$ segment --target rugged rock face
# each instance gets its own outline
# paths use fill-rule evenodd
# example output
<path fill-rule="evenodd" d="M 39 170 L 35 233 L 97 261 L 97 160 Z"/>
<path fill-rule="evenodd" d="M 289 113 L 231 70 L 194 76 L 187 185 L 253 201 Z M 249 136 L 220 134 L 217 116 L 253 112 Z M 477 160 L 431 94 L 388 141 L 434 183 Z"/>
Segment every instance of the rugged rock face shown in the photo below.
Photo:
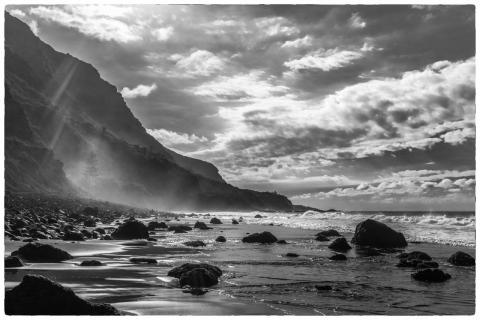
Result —
<path fill-rule="evenodd" d="M 226 183 L 212 164 L 180 155 L 166 148 L 149 135 L 127 106 L 117 88 L 102 79 L 94 67 L 70 55 L 58 52 L 35 36 L 27 25 L 5 13 L 5 124 L 5 170 L 6 190 L 17 191 L 72 193 L 92 193 L 106 200 L 139 206 L 145 205 L 165 208 L 226 209 L 259 209 L 290 210 L 293 204 L 285 197 L 274 193 L 258 192 L 236 188 Z M 94 175 L 78 174 L 93 166 L 98 168 Z"/>
<path fill-rule="evenodd" d="M 109 304 L 94 304 L 80 298 L 70 289 L 62 286 L 42 276 L 34 275 L 26 275 L 20 284 L 11 290 L 7 291 L 5 295 L 5 312 L 9 315 L 118 315 L 121 313 Z"/>
<path fill-rule="evenodd" d="M 354 235 L 351 242 L 358 245 L 362 245 L 375 247 L 380 248 L 386 248 L 405 247 L 408 245 L 402 233 L 396 231 L 384 224 L 371 219 L 367 219 L 357 225 Z"/>
<path fill-rule="evenodd" d="M 65 251 L 47 244 L 35 243 L 29 243 L 24 246 L 20 247 L 17 251 L 12 252 L 12 256 L 18 256 L 24 259 L 32 261 L 47 262 L 58 262 L 74 258 L 70 254 Z"/>
<path fill-rule="evenodd" d="M 328 247 L 328 248 L 332 250 L 341 252 L 345 252 L 351 249 L 351 247 L 348 243 L 346 239 L 342 237 L 343 238 L 338 238 L 333 241 Z"/>

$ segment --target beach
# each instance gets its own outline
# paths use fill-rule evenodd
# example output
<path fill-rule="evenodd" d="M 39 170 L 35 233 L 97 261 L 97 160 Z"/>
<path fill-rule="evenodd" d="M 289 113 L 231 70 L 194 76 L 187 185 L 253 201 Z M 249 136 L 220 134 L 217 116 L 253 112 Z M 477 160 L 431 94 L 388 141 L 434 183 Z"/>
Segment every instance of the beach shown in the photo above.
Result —
<path fill-rule="evenodd" d="M 330 227 L 337 229 L 348 241 L 353 237 L 353 231 L 349 225 L 361 218 L 358 213 L 321 212 L 293 213 L 258 212 L 227 212 L 191 213 L 182 212 L 166 219 L 159 213 L 139 219 L 146 224 L 151 221 L 164 221 L 169 225 L 192 225 L 197 221 L 204 222 L 213 229 L 205 230 L 194 229 L 186 233 L 176 233 L 164 230 L 155 230 L 150 236 L 157 241 L 95 240 L 80 241 L 40 240 L 69 252 L 73 259 L 57 263 L 28 263 L 23 267 L 5 270 L 6 290 L 18 284 L 26 274 L 43 275 L 72 289 L 81 297 L 91 302 L 108 303 L 127 314 L 146 315 L 361 315 L 371 314 L 394 315 L 439 315 L 446 314 L 468 315 L 475 313 L 475 267 L 452 266 L 446 259 L 457 251 L 463 251 L 473 256 L 475 252 L 473 231 L 473 244 L 464 234 L 462 239 L 457 239 L 453 233 L 451 243 L 441 236 L 451 228 L 467 230 L 471 227 L 466 221 L 472 216 L 453 217 L 454 224 L 445 226 L 437 241 L 421 241 L 405 232 L 409 245 L 404 249 L 386 251 L 377 256 L 371 256 L 355 246 L 346 253 L 347 261 L 332 261 L 328 259 L 334 252 L 328 248 L 329 242 L 315 241 L 315 234 Z M 183 292 L 174 278 L 166 276 L 169 270 L 186 262 L 205 262 L 219 267 L 223 272 L 218 284 L 210 288 L 206 294 L 198 296 Z M 440 269 L 450 274 L 452 278 L 444 283 L 426 283 L 413 280 L 411 275 L 416 269 L 396 267 L 400 252 L 424 251 L 439 263 Z M 268 231 L 287 244 L 253 244 L 240 241 L 246 234 Z M 6 256 L 24 244 L 24 242 L 6 240 L 5 245 Z M 133 257 L 152 258 L 157 260 L 157 264 L 138 264 L 128 261 Z M 83 260 L 100 260 L 104 266 L 88 267 L 79 265 Z M 192 248 L 183 244 L 190 240 L 203 240 L 207 246 Z M 387 224 L 397 228 L 407 228 L 408 221 Z M 316 218 L 323 223 L 300 226 L 301 220 L 305 223 Z M 218 217 L 224 224 L 209 224 L 211 217 Z M 226 242 L 215 242 L 217 236 L 225 236 Z M 417 222 L 411 229 L 415 235 L 419 227 Z M 232 218 L 240 219 L 244 221 L 233 225 Z M 422 235 L 427 238 L 433 236 L 431 231 Z M 449 216 L 437 214 L 439 221 Z M 363 215 L 379 218 L 378 213 Z M 299 256 L 288 257 L 286 253 L 293 253 Z M 342 227 L 337 221 L 348 221 Z M 317 290 L 328 285 L 330 290 Z M 97 227 L 113 227 L 114 223 Z M 294 220 L 288 227 L 287 220 Z M 259 213 L 263 218 L 255 218 Z"/>

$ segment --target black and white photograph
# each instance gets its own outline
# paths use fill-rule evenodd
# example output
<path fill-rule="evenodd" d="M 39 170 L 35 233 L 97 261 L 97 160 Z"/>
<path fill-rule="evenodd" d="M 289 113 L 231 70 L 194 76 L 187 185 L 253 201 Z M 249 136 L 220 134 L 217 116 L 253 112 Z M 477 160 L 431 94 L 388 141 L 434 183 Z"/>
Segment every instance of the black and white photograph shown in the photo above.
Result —
<path fill-rule="evenodd" d="M 3 185 L 4 315 L 159 316 L 468 316 L 473 319 L 476 311 L 476 121 L 476 7 L 474 2 L 414 4 L 370 3 L 193 3 L 80 3 L 21 2 L 12 0 L 3 5 L 3 147 Z"/>

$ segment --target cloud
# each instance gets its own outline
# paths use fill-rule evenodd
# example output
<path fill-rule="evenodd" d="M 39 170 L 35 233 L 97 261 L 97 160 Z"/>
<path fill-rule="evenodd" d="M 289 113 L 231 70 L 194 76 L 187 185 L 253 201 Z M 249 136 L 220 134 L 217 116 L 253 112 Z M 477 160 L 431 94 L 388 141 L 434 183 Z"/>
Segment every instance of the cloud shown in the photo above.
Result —
<path fill-rule="evenodd" d="M 280 46 L 283 48 L 300 48 L 309 47 L 311 46 L 313 42 L 313 38 L 309 35 L 306 35 L 306 36 L 302 38 L 298 38 L 294 40 L 287 41 Z"/>
<path fill-rule="evenodd" d="M 355 29 L 362 29 L 366 27 L 367 25 L 365 21 L 359 14 L 360 13 L 353 13 L 349 20 L 351 27 Z"/>
<path fill-rule="evenodd" d="M 122 96 L 127 99 L 133 99 L 139 97 L 146 97 L 152 93 L 153 91 L 157 89 L 157 86 L 154 82 L 151 86 L 141 84 L 136 87 L 131 89 L 127 87 L 124 87 L 121 91 Z"/>
<path fill-rule="evenodd" d="M 171 26 L 167 26 L 169 27 L 160 28 L 152 30 L 152 34 L 157 40 L 162 42 L 166 41 L 172 37 L 174 30 L 175 29 Z"/>
<path fill-rule="evenodd" d="M 351 64 L 354 61 L 359 59 L 363 57 L 363 53 L 355 51 L 332 49 L 327 50 L 320 50 L 307 55 L 299 59 L 290 60 L 284 63 L 286 67 L 290 68 L 292 70 L 317 69 L 328 72 L 329 71 L 339 69 L 346 66 Z"/>
<path fill-rule="evenodd" d="M 139 32 L 139 26 L 120 19 L 133 12 L 131 7 L 106 5 L 68 5 L 66 6 L 40 6 L 30 8 L 29 14 L 45 20 L 57 23 L 66 27 L 75 29 L 85 35 L 104 41 L 116 41 L 120 43 L 126 43 L 143 39 Z"/>
<path fill-rule="evenodd" d="M 23 18 L 27 15 L 21 10 L 19 9 L 13 9 L 8 12 L 13 16 L 14 16 L 18 18 Z"/>
<path fill-rule="evenodd" d="M 200 146 L 208 142 L 207 138 L 202 136 L 198 136 L 194 134 L 180 133 L 163 129 L 147 129 L 147 133 L 154 137 L 158 141 L 162 144 L 168 147 L 175 149 L 182 149 L 182 147 L 187 147 L 194 146 L 192 147 Z"/>
<path fill-rule="evenodd" d="M 447 144 L 448 143 L 454 145 L 462 144 L 464 142 L 468 139 L 474 139 L 475 137 L 475 128 L 464 128 L 460 130 L 449 131 L 441 136 Z"/>
<path fill-rule="evenodd" d="M 185 72 L 190 76 L 209 76 L 213 74 L 222 70 L 226 66 L 226 62 L 224 59 L 220 58 L 211 52 L 204 50 L 197 50 L 188 55 L 175 54 L 171 56 L 171 60 L 175 61 L 178 68 Z"/>
<path fill-rule="evenodd" d="M 33 20 L 28 24 L 31 30 L 34 34 L 38 36 L 39 30 L 38 24 L 36 20 Z"/>

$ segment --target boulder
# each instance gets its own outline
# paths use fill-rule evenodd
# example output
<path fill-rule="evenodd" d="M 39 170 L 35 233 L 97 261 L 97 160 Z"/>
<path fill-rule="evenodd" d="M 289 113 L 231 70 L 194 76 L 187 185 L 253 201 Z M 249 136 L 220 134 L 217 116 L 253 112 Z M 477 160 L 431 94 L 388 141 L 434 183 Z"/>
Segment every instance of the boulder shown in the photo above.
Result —
<path fill-rule="evenodd" d="M 279 240 L 275 243 L 280 244 L 287 244 L 287 241 L 282 239 L 283 240 Z"/>
<path fill-rule="evenodd" d="M 194 241 L 190 241 L 184 242 L 184 245 L 192 247 L 203 247 L 207 245 L 202 241 L 200 240 L 196 240 Z"/>
<path fill-rule="evenodd" d="M 237 221 L 238 220 L 233 219 L 232 220 L 232 224 L 236 225 L 240 223 Z"/>
<path fill-rule="evenodd" d="M 468 254 L 464 252 L 458 251 L 448 258 L 448 262 L 454 265 L 459 266 L 474 266 L 475 264 L 475 259 L 471 256 Z"/>
<path fill-rule="evenodd" d="M 345 252 L 351 249 L 352 248 L 348 243 L 346 239 L 342 237 L 343 238 L 338 238 L 333 241 L 328 247 L 328 248 L 332 250 L 341 252 Z"/>
<path fill-rule="evenodd" d="M 412 251 L 414 252 L 407 253 L 403 253 L 398 256 L 398 258 L 402 259 L 411 260 L 416 260 L 431 261 L 432 259 L 429 255 L 423 252 L 419 251 Z"/>
<path fill-rule="evenodd" d="M 289 257 L 298 257 L 299 255 L 295 253 L 288 253 L 284 256 Z"/>
<path fill-rule="evenodd" d="M 95 260 L 86 260 L 81 262 L 80 266 L 103 266 L 103 263 L 99 262 L 101 261 Z"/>
<path fill-rule="evenodd" d="M 326 236 L 318 234 L 315 239 L 317 241 L 324 242 L 329 241 L 329 237 L 328 239 Z"/>
<path fill-rule="evenodd" d="M 274 235 L 269 232 L 265 231 L 264 232 L 251 234 L 247 236 L 242 239 L 242 242 L 247 243 L 254 243 L 269 244 L 277 242 L 278 240 Z"/>
<path fill-rule="evenodd" d="M 188 285 L 195 288 L 200 287 L 209 287 L 218 284 L 218 277 L 208 269 L 202 268 L 196 268 L 184 273 L 183 273 L 179 279 L 180 286 L 182 287 Z"/>
<path fill-rule="evenodd" d="M 215 217 L 211 219 L 210 222 L 212 224 L 222 224 L 221 220 Z"/>
<path fill-rule="evenodd" d="M 197 221 L 194 225 L 194 228 L 202 230 L 206 230 L 211 229 L 211 228 L 207 226 L 204 222 Z"/>
<path fill-rule="evenodd" d="M 174 233 L 187 233 L 185 232 L 190 231 L 193 229 L 189 226 L 185 225 L 178 225 L 174 226 L 170 226 L 168 227 L 168 231 L 174 231 Z"/>
<path fill-rule="evenodd" d="M 347 260 L 347 257 L 345 255 L 341 254 L 336 254 L 334 255 L 330 257 L 329 256 L 329 260 L 338 261 L 342 261 Z"/>
<path fill-rule="evenodd" d="M 166 229 L 169 227 L 163 222 L 152 221 L 150 222 L 149 222 L 147 227 L 148 229 L 149 230 L 162 229 Z"/>
<path fill-rule="evenodd" d="M 96 223 L 94 219 L 86 219 L 83 223 L 85 227 L 96 227 Z"/>
<path fill-rule="evenodd" d="M 5 292 L 5 313 L 9 315 L 120 315 L 119 311 L 110 305 L 106 304 L 99 304 L 91 303 L 79 297 L 70 289 L 65 287 L 42 276 L 34 275 L 25 275 L 21 283 L 17 286 Z"/>
<path fill-rule="evenodd" d="M 333 288 L 329 285 L 315 285 L 315 288 L 319 291 L 331 291 Z"/>
<path fill-rule="evenodd" d="M 186 263 L 169 271 L 167 275 L 171 277 L 179 278 L 185 273 L 194 269 L 201 268 L 209 270 L 212 273 L 218 277 L 222 276 L 222 272 L 218 267 L 204 263 Z"/>
<path fill-rule="evenodd" d="M 367 219 L 357 225 L 354 235 L 351 242 L 358 245 L 373 246 L 371 247 L 384 248 L 405 247 L 408 245 L 402 233 L 397 232 L 386 225 L 375 220 Z"/>
<path fill-rule="evenodd" d="M 152 258 L 130 258 L 129 261 L 136 264 L 140 264 L 144 263 L 149 264 L 157 264 L 157 260 Z"/>
<path fill-rule="evenodd" d="M 13 268 L 22 267 L 23 265 L 22 260 L 15 256 L 8 256 L 10 257 L 5 257 L 4 263 L 5 268 Z"/>
<path fill-rule="evenodd" d="M 63 250 L 52 246 L 47 244 L 43 244 L 35 242 L 33 242 L 21 247 L 16 251 L 12 252 L 12 256 L 18 256 L 24 259 L 32 261 L 45 262 L 58 262 L 74 258 L 70 254 Z"/>
<path fill-rule="evenodd" d="M 447 273 L 446 273 L 439 269 L 424 269 L 412 274 L 412 278 L 413 278 L 418 281 L 429 282 L 442 282 L 446 281 L 452 277 Z"/>
<path fill-rule="evenodd" d="M 147 227 L 141 222 L 134 219 L 130 219 L 119 226 L 111 235 L 113 239 L 127 240 L 128 239 L 147 239 L 149 236 Z"/>
<path fill-rule="evenodd" d="M 259 219 L 260 218 L 264 218 L 259 214 L 258 214 L 253 217 Z"/>
<path fill-rule="evenodd" d="M 342 235 L 337 231 L 333 229 L 328 229 L 330 230 L 322 231 L 316 234 L 316 236 L 321 236 L 319 235 L 326 237 L 339 237 Z"/>
<path fill-rule="evenodd" d="M 226 238 L 223 236 L 219 236 L 214 240 L 217 242 L 226 242 Z"/>

